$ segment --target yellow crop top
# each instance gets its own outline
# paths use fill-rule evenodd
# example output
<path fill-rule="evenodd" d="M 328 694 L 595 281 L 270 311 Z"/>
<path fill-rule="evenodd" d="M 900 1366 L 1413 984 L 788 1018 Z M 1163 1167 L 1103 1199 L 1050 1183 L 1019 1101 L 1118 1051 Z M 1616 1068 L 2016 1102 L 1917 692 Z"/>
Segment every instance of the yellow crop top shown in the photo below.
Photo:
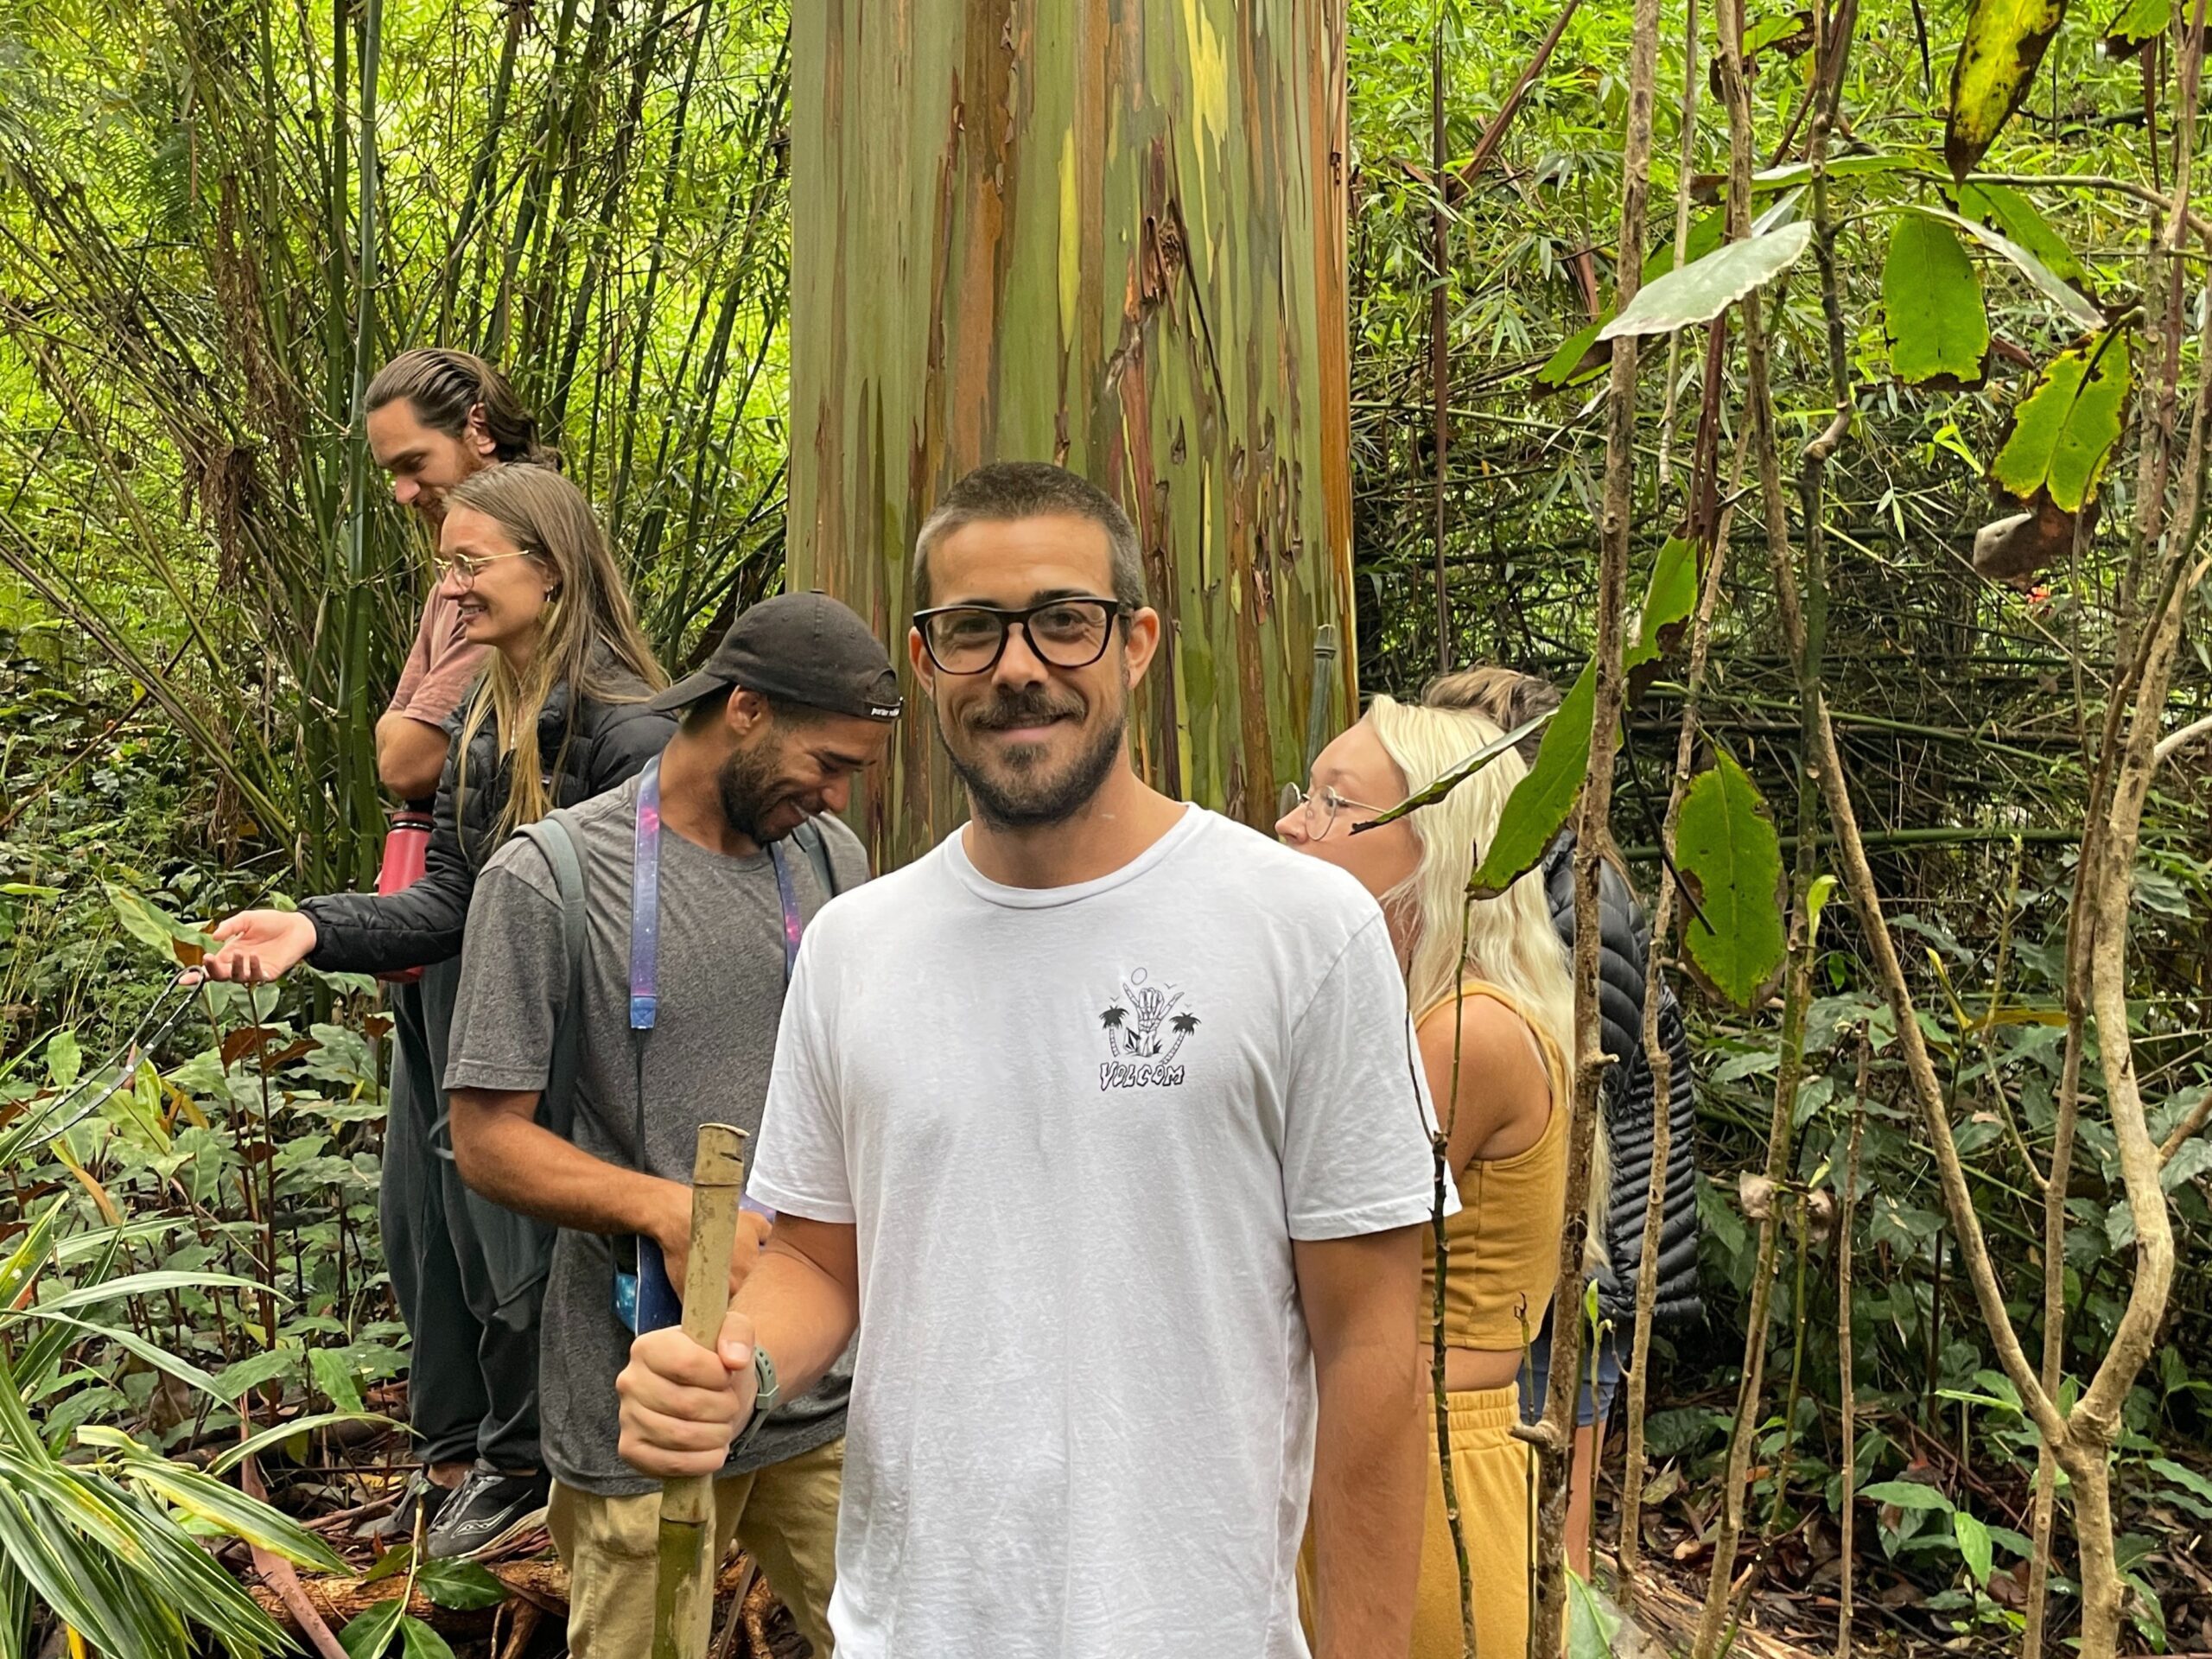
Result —
<path fill-rule="evenodd" d="M 1465 995 L 1489 997 L 1520 1017 L 1537 1045 L 1552 1086 L 1552 1108 L 1539 1141 L 1518 1154 L 1495 1160 L 1471 1159 L 1457 1180 L 1462 1210 L 1445 1222 L 1448 1260 L 1443 1315 L 1447 1345 L 1488 1351 L 1519 1351 L 1523 1345 L 1523 1307 L 1529 1340 L 1537 1333 L 1555 1287 L 1567 1183 L 1567 1128 L 1572 1112 L 1567 1063 L 1556 1043 L 1530 1019 L 1522 1003 L 1503 988 L 1470 978 L 1462 984 Z M 1420 1328 L 1427 1342 L 1434 1301 L 1433 1236 L 1426 1228 Z M 1457 995 L 1449 993 L 1420 1014 L 1415 1027 L 1457 1004 Z M 1450 1103 L 1439 1099 L 1440 1114 L 1448 1114 Z"/>

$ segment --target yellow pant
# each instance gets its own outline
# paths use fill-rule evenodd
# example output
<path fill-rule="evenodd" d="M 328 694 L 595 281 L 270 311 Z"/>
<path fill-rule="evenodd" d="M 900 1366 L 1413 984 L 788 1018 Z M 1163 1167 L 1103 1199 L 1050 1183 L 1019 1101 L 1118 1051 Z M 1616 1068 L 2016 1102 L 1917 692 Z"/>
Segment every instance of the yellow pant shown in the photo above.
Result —
<path fill-rule="evenodd" d="M 833 1651 L 826 1615 L 834 1580 L 835 1545 L 844 1442 L 839 1440 L 781 1463 L 716 1483 L 713 1560 L 718 1567 L 737 1541 L 752 1554 L 820 1659 L 829 1659 Z M 659 1510 L 658 1493 L 608 1498 L 569 1488 L 556 1481 L 549 1503 L 548 1527 L 571 1580 L 568 1640 L 574 1659 L 638 1659 L 652 1651 Z M 693 1633 L 689 1651 L 705 1652 L 710 1637 L 711 1602 L 702 1603 L 702 1627 Z"/>
<path fill-rule="evenodd" d="M 1510 1433 L 1518 1418 L 1518 1389 L 1510 1386 L 1446 1395 L 1451 1466 L 1469 1563 L 1478 1659 L 1518 1659 L 1526 1652 L 1535 1521 L 1531 1489 L 1533 1451 Z M 1463 1649 L 1459 1581 L 1434 1449 L 1433 1408 L 1424 1405 L 1424 1421 L 1429 1439 L 1428 1488 L 1411 1659 L 1461 1659 Z"/>

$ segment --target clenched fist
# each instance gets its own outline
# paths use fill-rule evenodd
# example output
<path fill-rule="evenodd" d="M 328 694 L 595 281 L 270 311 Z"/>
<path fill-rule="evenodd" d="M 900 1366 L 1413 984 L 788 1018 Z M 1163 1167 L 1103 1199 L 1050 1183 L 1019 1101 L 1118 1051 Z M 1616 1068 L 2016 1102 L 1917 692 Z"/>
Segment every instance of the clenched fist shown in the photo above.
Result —
<path fill-rule="evenodd" d="M 624 1459 L 643 1474 L 660 1479 L 716 1474 L 726 1462 L 731 1444 L 750 1419 L 756 1393 L 752 1319 L 734 1310 L 727 1314 L 715 1351 L 701 1347 L 675 1326 L 639 1336 L 632 1342 L 630 1362 L 617 1378 L 620 1428 L 619 1451 Z"/>

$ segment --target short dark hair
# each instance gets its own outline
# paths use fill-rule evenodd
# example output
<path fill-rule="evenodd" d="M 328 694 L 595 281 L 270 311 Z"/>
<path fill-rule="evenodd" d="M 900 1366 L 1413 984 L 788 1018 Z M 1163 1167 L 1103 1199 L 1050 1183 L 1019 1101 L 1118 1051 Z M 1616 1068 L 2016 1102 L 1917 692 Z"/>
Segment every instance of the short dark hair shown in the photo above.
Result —
<path fill-rule="evenodd" d="M 1088 519 L 1104 529 L 1110 547 L 1112 595 L 1131 612 L 1144 607 L 1147 598 L 1138 532 L 1119 503 L 1086 479 L 1049 462 L 993 462 L 970 471 L 953 486 L 927 518 L 917 537 L 913 572 L 915 608 L 927 608 L 931 603 L 927 565 L 930 553 L 942 539 L 964 525 L 977 522 L 1006 522 L 1034 517 L 1063 516 Z"/>
<path fill-rule="evenodd" d="M 1510 733 L 1533 719 L 1558 709 L 1562 702 L 1560 692 L 1549 681 L 1500 665 L 1484 665 L 1437 677 L 1424 688 L 1419 702 L 1425 707 L 1470 710 L 1488 717 L 1503 732 Z M 1524 762 L 1533 768 L 1543 734 L 1541 730 L 1523 738 L 1516 747 Z"/>
<path fill-rule="evenodd" d="M 559 469 L 560 453 L 539 442 L 537 420 L 499 369 L 475 355 L 450 348 L 419 346 L 403 353 L 388 362 L 372 380 L 365 397 L 365 411 L 371 412 L 404 397 L 421 423 L 455 440 L 467 439 L 471 413 L 479 410 L 499 462 L 524 461 Z"/>
<path fill-rule="evenodd" d="M 686 707 L 679 719 L 680 730 L 695 736 L 712 727 L 728 708 L 731 696 L 743 687 L 727 682 Z M 831 711 L 785 698 L 774 698 L 755 692 L 768 705 L 774 717 L 798 728 L 813 725 L 830 718 Z"/>

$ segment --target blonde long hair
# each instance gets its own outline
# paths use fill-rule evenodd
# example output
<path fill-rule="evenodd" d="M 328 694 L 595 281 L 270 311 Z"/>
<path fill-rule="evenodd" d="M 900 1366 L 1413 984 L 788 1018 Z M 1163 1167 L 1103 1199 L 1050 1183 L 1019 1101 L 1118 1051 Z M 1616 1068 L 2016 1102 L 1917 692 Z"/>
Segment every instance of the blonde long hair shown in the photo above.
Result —
<path fill-rule="evenodd" d="M 512 757 L 510 791 L 495 830 L 494 844 L 551 810 L 545 776 L 563 772 L 582 702 L 638 702 L 668 683 L 636 620 L 632 601 L 590 505 L 575 484 L 542 466 L 513 462 L 474 474 L 449 493 L 449 505 L 484 513 L 555 581 L 540 617 L 538 643 L 520 674 L 501 652 L 492 652 L 484 685 L 470 702 L 461 734 L 455 774 L 455 819 L 461 824 L 469 745 L 488 719 L 493 721 L 501 752 Z M 538 721 L 555 686 L 569 686 L 570 715 L 560 752 L 546 767 L 538 747 Z M 646 692 L 615 671 L 618 667 L 645 683 Z"/>
<path fill-rule="evenodd" d="M 1417 1013 L 1450 996 L 1463 978 L 1480 978 L 1508 992 L 1568 1063 L 1570 1084 L 1575 1052 L 1573 988 L 1566 952 L 1550 915 L 1541 866 L 1524 874 L 1501 895 L 1468 904 L 1465 889 L 1480 855 L 1495 836 L 1507 799 L 1528 771 L 1518 752 L 1502 753 L 1438 802 L 1408 815 L 1421 852 L 1414 873 L 1383 899 L 1385 912 L 1406 924 L 1412 947 L 1407 970 L 1408 1003 Z M 1386 696 L 1376 697 L 1364 717 L 1414 793 L 1421 791 L 1503 734 L 1491 719 L 1470 709 L 1402 704 Z M 1610 1168 L 1605 1134 L 1597 1135 L 1587 1210 L 1591 1224 L 1585 1264 L 1604 1261 Z M 1572 1099 L 1554 1099 L 1553 1110 L 1572 1110 Z"/>

